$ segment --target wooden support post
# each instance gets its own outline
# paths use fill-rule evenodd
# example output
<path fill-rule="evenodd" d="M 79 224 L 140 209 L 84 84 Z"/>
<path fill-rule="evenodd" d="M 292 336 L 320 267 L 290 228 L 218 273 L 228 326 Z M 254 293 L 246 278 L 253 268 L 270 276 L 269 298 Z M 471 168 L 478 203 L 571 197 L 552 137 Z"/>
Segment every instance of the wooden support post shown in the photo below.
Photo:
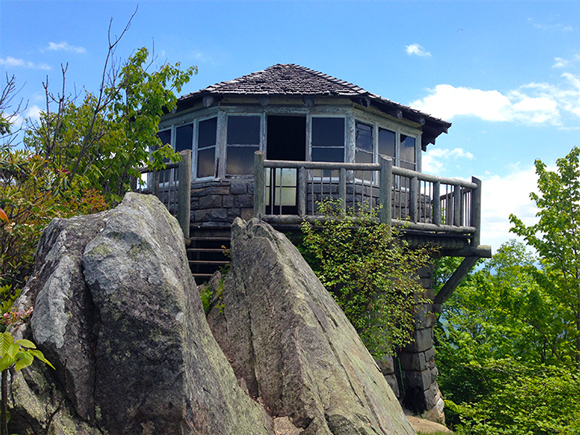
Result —
<path fill-rule="evenodd" d="M 436 225 L 441 225 L 441 207 L 440 186 L 441 182 L 437 181 L 433 185 L 433 200 L 432 211 L 433 215 L 432 218 L 432 222 Z"/>
<path fill-rule="evenodd" d="M 153 172 L 153 192 L 156 197 L 159 198 L 160 186 L 160 176 L 161 172 L 160 170 L 156 170 L 154 171 Z"/>
<path fill-rule="evenodd" d="M 341 209 L 342 213 L 346 213 L 347 204 L 346 183 L 346 169 L 344 168 L 340 168 L 339 173 L 339 197 Z"/>
<path fill-rule="evenodd" d="M 409 217 L 411 222 L 417 223 L 418 219 L 418 189 L 418 178 L 415 176 L 410 179 L 409 207 Z"/>
<path fill-rule="evenodd" d="M 393 163 L 391 159 L 381 157 L 380 162 L 380 177 L 379 200 L 380 207 L 379 214 L 380 222 L 391 226 L 392 214 L 392 184 L 393 180 L 392 173 Z"/>
<path fill-rule="evenodd" d="M 265 153 L 262 151 L 256 151 L 254 157 L 254 217 L 260 219 L 263 217 L 265 210 L 265 184 L 264 167 Z M 273 189 L 274 185 L 269 188 Z"/>
<path fill-rule="evenodd" d="M 477 188 L 472 191 L 471 196 L 471 207 L 470 226 L 476 227 L 476 230 L 472 237 L 471 244 L 476 247 L 480 244 L 481 213 L 482 184 L 481 180 L 475 177 L 472 177 L 472 182 L 477 184 Z"/>
<path fill-rule="evenodd" d="M 305 167 L 299 167 L 298 170 L 297 203 L 298 215 L 302 217 L 306 215 L 306 208 L 307 186 L 307 176 Z"/>
<path fill-rule="evenodd" d="M 177 218 L 180 225 L 183 231 L 186 241 L 189 240 L 190 234 L 190 223 L 191 201 L 191 182 L 192 160 L 192 150 L 185 150 L 180 152 L 182 159 L 179 165 L 178 203 Z"/>
<path fill-rule="evenodd" d="M 449 279 L 439 291 L 435 297 L 433 305 L 433 312 L 441 312 L 442 304 L 450 297 L 453 292 L 478 261 L 479 257 L 466 257 Z"/>
<path fill-rule="evenodd" d="M 455 185 L 453 191 L 453 209 L 454 214 L 453 215 L 453 221 L 452 225 L 457 226 L 461 226 L 460 218 L 461 200 L 461 186 L 460 186 Z"/>

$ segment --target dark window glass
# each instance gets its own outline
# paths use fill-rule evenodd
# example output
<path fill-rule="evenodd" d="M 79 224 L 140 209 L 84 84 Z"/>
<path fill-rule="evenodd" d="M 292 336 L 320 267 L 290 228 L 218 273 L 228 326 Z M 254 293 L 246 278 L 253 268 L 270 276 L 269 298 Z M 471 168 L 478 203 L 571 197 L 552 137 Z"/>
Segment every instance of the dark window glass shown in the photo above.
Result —
<path fill-rule="evenodd" d="M 312 148 L 312 161 L 325 162 L 344 162 L 344 148 Z"/>
<path fill-rule="evenodd" d="M 356 147 L 362 150 L 373 152 L 373 147 L 372 126 L 356 121 Z"/>
<path fill-rule="evenodd" d="M 345 124 L 343 118 L 322 118 L 314 117 L 312 120 L 312 147 L 344 147 L 344 138 Z"/>
<path fill-rule="evenodd" d="M 214 176 L 215 158 L 215 147 L 211 147 L 213 148 L 202 149 L 198 151 L 197 174 L 197 178 L 205 177 Z"/>
<path fill-rule="evenodd" d="M 401 167 L 403 167 L 403 162 L 414 163 L 416 162 L 415 145 L 415 138 L 401 134 L 400 137 L 400 157 Z M 408 169 L 415 169 L 414 164 L 413 167 Z"/>
<path fill-rule="evenodd" d="M 228 116 L 227 135 L 227 144 L 240 144 L 247 145 L 260 143 L 260 116 Z"/>
<path fill-rule="evenodd" d="M 254 173 L 254 152 L 259 150 L 259 146 L 239 146 L 237 147 L 228 147 L 227 152 L 227 164 L 226 171 L 227 175 L 250 175 Z"/>
<path fill-rule="evenodd" d="M 193 134 L 193 127 L 192 123 L 187 125 L 181 126 L 176 129 L 176 150 L 177 152 L 190 149 L 192 148 Z"/>
<path fill-rule="evenodd" d="M 161 141 L 163 145 L 167 144 L 171 145 L 171 129 L 167 130 L 159 131 L 157 135 L 158 137 Z"/>
<path fill-rule="evenodd" d="M 379 139 L 378 137 L 379 145 L 379 151 L 378 149 L 379 154 L 384 156 L 395 157 L 395 150 L 396 144 L 395 137 L 395 132 L 385 129 L 379 128 Z"/>
<path fill-rule="evenodd" d="M 358 163 L 373 163 L 373 157 L 371 153 L 364 152 L 360 151 L 356 151 L 355 156 L 355 162 Z"/>
<path fill-rule="evenodd" d="M 217 122 L 217 118 L 211 118 L 199 122 L 198 145 L 198 149 L 206 148 L 210 146 L 215 146 L 216 142 Z"/>

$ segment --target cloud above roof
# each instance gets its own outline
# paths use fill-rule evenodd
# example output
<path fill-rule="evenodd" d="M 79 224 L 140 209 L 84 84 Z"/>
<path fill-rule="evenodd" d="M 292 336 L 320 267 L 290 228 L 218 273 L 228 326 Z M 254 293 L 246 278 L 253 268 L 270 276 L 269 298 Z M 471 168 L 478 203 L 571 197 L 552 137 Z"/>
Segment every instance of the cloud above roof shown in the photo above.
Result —
<path fill-rule="evenodd" d="M 406 53 L 409 55 L 414 55 L 422 57 L 430 57 L 431 53 L 427 51 L 420 45 L 416 43 L 409 45 L 406 46 Z"/>
<path fill-rule="evenodd" d="M 554 84 L 533 82 L 507 92 L 501 92 L 497 90 L 486 90 L 455 86 L 447 84 L 441 84 L 430 90 L 428 96 L 410 103 L 412 107 L 445 119 L 452 119 L 459 116 L 470 116 L 479 118 L 486 121 L 505 122 L 517 122 L 528 125 L 547 125 L 564 126 L 564 118 L 572 117 L 576 122 L 580 116 L 580 76 L 569 73 L 562 73 L 560 83 Z"/>

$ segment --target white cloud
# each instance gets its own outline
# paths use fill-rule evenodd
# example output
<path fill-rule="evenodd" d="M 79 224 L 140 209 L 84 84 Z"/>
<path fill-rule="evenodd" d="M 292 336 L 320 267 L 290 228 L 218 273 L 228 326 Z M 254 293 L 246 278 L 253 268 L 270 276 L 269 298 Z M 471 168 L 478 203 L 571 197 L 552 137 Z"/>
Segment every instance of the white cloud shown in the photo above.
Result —
<path fill-rule="evenodd" d="M 18 59 L 9 56 L 5 58 L 0 58 L 0 66 L 11 67 L 20 67 L 32 69 L 50 70 L 52 68 L 46 64 L 38 64 L 28 61 L 22 59 Z"/>
<path fill-rule="evenodd" d="M 427 51 L 420 45 L 416 43 L 406 46 L 406 53 L 409 55 L 415 55 L 423 57 L 427 57 L 431 56 L 431 53 Z"/>
<path fill-rule="evenodd" d="M 66 42 L 55 43 L 53 42 L 49 42 L 49 44 L 46 50 L 51 51 L 65 51 L 79 53 L 85 53 L 86 49 L 83 47 L 79 47 L 73 46 Z"/>
<path fill-rule="evenodd" d="M 411 106 L 423 111 L 448 120 L 458 116 L 473 116 L 488 121 L 515 122 L 532 125 L 548 124 L 562 126 L 562 119 L 564 115 L 580 116 L 580 76 L 569 73 L 563 73 L 561 82 L 557 84 L 539 83 L 531 83 L 524 85 L 517 89 L 503 93 L 497 90 L 485 90 L 463 87 L 457 87 L 447 84 L 438 85 L 433 89 L 429 90 L 430 94 L 424 98 L 411 102 Z"/>
<path fill-rule="evenodd" d="M 483 184 L 482 189 L 482 225 L 481 229 L 482 235 L 481 244 L 491 244 L 495 252 L 501 244 L 517 237 L 514 233 L 509 232 L 512 225 L 509 221 L 510 214 L 514 214 L 527 225 L 531 225 L 537 222 L 536 214 L 537 210 L 534 203 L 529 197 L 530 192 L 537 192 L 537 177 L 534 167 L 522 169 L 516 167 L 512 173 L 504 177 L 496 175 L 486 177 L 482 177 Z"/>
<path fill-rule="evenodd" d="M 528 18 L 528 22 L 532 24 L 535 28 L 545 31 L 550 30 L 555 30 L 565 32 L 570 32 L 574 30 L 572 26 L 568 25 L 565 25 L 561 23 L 546 24 L 540 23 L 536 23 L 533 18 Z"/>
<path fill-rule="evenodd" d="M 575 54 L 571 59 L 567 59 L 559 57 L 554 57 L 555 63 L 551 66 L 554 68 L 561 68 L 568 67 L 575 63 L 580 61 L 580 54 Z"/>
<path fill-rule="evenodd" d="M 422 168 L 423 172 L 437 175 L 441 173 L 451 160 L 464 159 L 472 160 L 475 157 L 471 153 L 460 148 L 449 149 L 439 148 L 430 148 L 422 157 Z"/>
<path fill-rule="evenodd" d="M 34 105 L 29 108 L 28 109 L 25 114 L 25 117 L 30 121 L 36 122 L 40 120 L 40 116 L 43 111 L 38 105 Z"/>

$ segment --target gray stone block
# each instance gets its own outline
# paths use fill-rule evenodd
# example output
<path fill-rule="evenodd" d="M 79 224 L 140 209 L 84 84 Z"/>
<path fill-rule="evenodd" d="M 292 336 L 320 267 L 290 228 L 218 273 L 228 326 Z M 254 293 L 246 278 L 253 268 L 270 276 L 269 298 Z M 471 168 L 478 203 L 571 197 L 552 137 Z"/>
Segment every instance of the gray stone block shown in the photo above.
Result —
<path fill-rule="evenodd" d="M 227 210 L 222 208 L 215 208 L 217 209 L 197 210 L 195 212 L 195 221 L 198 222 L 210 221 L 213 222 L 227 222 Z"/>
<path fill-rule="evenodd" d="M 226 195 L 222 196 L 222 206 L 225 208 L 232 208 L 234 203 L 234 196 L 230 195 Z"/>
<path fill-rule="evenodd" d="M 235 207 L 246 208 L 253 208 L 254 197 L 251 195 L 238 195 L 234 197 L 234 205 Z"/>
<path fill-rule="evenodd" d="M 406 390 L 407 389 L 417 386 L 421 388 L 425 391 L 430 387 L 431 383 L 431 374 L 430 370 L 425 370 L 421 371 L 403 371 L 403 382 Z"/>
<path fill-rule="evenodd" d="M 415 330 L 413 334 L 414 338 L 414 341 L 406 346 L 403 350 L 406 352 L 414 353 L 417 352 L 422 352 L 433 347 L 433 332 L 432 328 L 425 328 L 427 329 Z"/>
<path fill-rule="evenodd" d="M 394 362 L 392 356 L 388 355 L 385 355 L 379 359 L 375 359 L 375 360 L 381 371 L 385 377 L 386 378 L 388 374 L 389 375 L 394 373 L 394 367 L 395 369 Z"/>
<path fill-rule="evenodd" d="M 247 192 L 248 183 L 246 182 L 238 182 L 232 181 L 231 186 L 231 194 L 235 195 L 246 194 Z"/>
<path fill-rule="evenodd" d="M 220 195 L 207 195 L 209 196 L 201 197 L 199 199 L 199 208 L 202 209 L 217 208 L 221 208 L 222 206 L 222 196 Z"/>
<path fill-rule="evenodd" d="M 423 352 L 415 353 L 402 352 L 399 355 L 400 362 L 402 370 L 409 371 L 419 371 L 426 370 L 427 368 L 424 354 Z"/>

